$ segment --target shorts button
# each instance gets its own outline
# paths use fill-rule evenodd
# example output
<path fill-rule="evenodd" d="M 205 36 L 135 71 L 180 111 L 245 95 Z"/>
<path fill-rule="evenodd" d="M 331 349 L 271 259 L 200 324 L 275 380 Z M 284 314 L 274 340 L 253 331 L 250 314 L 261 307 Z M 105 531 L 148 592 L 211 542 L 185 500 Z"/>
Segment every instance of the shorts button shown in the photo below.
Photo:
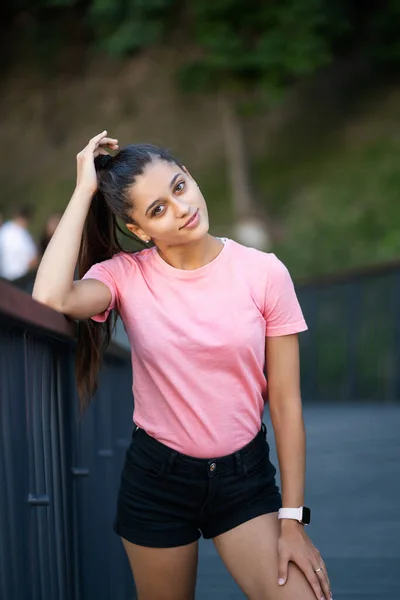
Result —
<path fill-rule="evenodd" d="M 212 462 L 209 466 L 209 470 L 211 473 L 215 471 L 216 467 L 216 463 L 214 462 Z"/>

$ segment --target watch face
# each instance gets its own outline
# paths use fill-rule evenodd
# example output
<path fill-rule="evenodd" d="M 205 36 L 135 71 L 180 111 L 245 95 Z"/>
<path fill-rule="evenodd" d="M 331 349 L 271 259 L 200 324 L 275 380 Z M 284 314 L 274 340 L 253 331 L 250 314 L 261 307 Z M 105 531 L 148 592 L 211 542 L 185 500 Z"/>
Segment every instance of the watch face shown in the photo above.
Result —
<path fill-rule="evenodd" d="M 306 525 L 310 524 L 311 512 L 309 508 L 307 507 L 303 507 L 302 522 L 302 523 Z"/>

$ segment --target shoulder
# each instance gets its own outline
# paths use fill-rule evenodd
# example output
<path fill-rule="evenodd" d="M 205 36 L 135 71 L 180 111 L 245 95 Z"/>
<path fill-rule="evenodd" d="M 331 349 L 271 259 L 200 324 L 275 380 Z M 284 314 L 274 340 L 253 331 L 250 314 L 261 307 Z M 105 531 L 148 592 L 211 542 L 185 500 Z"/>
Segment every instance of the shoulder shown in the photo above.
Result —
<path fill-rule="evenodd" d="M 116 254 L 111 258 L 95 264 L 90 268 L 85 277 L 106 272 L 111 275 L 116 279 L 121 279 L 125 280 L 134 276 L 140 269 L 143 262 L 146 262 L 148 253 L 151 249 L 144 249 L 143 251 L 135 252 L 120 252 Z"/>
<path fill-rule="evenodd" d="M 266 252 L 253 248 L 242 245 L 232 240 L 231 242 L 232 256 L 236 266 L 240 269 L 243 269 L 243 272 L 254 276 L 263 277 L 263 279 L 278 276 L 282 273 L 287 272 L 287 268 L 279 258 L 273 253 Z"/>
<path fill-rule="evenodd" d="M 152 262 L 156 251 L 155 247 L 150 248 L 145 248 L 142 250 L 130 253 L 123 253 L 127 256 L 125 257 L 138 267 L 144 267 Z"/>
<path fill-rule="evenodd" d="M 251 296 L 260 310 L 264 311 L 266 302 L 273 302 L 282 295 L 291 294 L 293 287 L 293 282 L 290 274 L 285 264 L 273 253 L 243 246 L 233 241 L 232 246 L 232 256 L 234 260 L 234 268 L 236 273 L 245 284 Z"/>

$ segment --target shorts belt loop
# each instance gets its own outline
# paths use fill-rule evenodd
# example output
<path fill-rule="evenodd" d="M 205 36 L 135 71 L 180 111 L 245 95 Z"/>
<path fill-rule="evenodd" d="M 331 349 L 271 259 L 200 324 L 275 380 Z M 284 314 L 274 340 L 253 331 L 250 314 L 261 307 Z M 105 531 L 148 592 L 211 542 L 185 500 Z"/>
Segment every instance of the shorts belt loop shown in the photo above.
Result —
<path fill-rule="evenodd" d="M 246 468 L 244 464 L 243 465 L 242 457 L 240 451 L 239 451 L 235 453 L 235 457 L 237 474 L 242 477 L 245 473 L 246 475 Z"/>
<path fill-rule="evenodd" d="M 175 450 L 172 450 L 170 453 L 166 466 L 166 473 L 170 473 L 172 472 L 175 461 L 178 454 Z"/>
<path fill-rule="evenodd" d="M 261 430 L 263 433 L 265 438 L 266 438 L 267 432 L 267 428 L 264 422 L 262 422 Z"/>

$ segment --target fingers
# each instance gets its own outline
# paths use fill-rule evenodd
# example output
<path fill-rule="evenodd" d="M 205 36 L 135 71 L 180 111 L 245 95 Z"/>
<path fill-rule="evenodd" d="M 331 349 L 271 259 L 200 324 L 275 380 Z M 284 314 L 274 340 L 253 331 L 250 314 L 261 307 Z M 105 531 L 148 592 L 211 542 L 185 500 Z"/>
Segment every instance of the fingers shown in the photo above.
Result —
<path fill-rule="evenodd" d="M 320 567 L 316 567 L 312 570 L 315 572 L 317 568 L 322 568 L 322 570 L 317 572 L 316 574 L 317 576 L 325 598 L 328 600 L 332 597 L 331 592 L 330 584 L 325 565 L 322 560 L 321 562 L 321 566 Z"/>
<path fill-rule="evenodd" d="M 94 153 L 94 156 L 96 156 L 100 153 L 104 154 L 108 152 L 105 152 L 104 148 L 108 148 L 110 150 L 117 150 L 118 148 L 118 140 L 111 138 L 104 138 L 100 140 L 100 141 L 95 147 L 89 150 L 90 152 Z"/>
<path fill-rule="evenodd" d="M 94 152 L 93 156 L 96 157 L 100 155 L 109 155 L 109 153 L 107 151 L 100 148 L 99 148 Z"/>
<path fill-rule="evenodd" d="M 118 147 L 118 140 L 114 138 L 104 137 L 103 137 L 95 144 L 94 149 L 95 150 L 100 147 L 107 147 L 113 150 L 117 149 Z M 93 152 L 93 147 L 92 150 Z"/>
<path fill-rule="evenodd" d="M 319 580 L 325 596 L 329 600 L 331 597 L 331 588 L 327 570 L 326 566 L 318 550 L 316 550 L 316 556 L 312 559 L 311 564 L 317 566 L 313 566 L 313 572 L 317 571 L 316 574 Z"/>
<path fill-rule="evenodd" d="M 318 600 L 330 600 L 330 596 L 329 591 L 326 596 L 322 588 L 321 583 L 319 576 L 321 572 L 315 573 L 315 570 L 312 568 L 311 563 L 308 562 L 304 564 L 298 564 L 304 573 L 312 588 L 317 599 Z"/>
<path fill-rule="evenodd" d="M 89 140 L 89 144 L 87 145 L 91 145 L 91 144 L 95 145 L 99 143 L 101 139 L 107 135 L 107 130 L 104 130 L 104 131 L 98 134 Z"/>
<path fill-rule="evenodd" d="M 278 575 L 278 584 L 281 586 L 285 584 L 287 580 L 289 558 L 281 553 L 279 556 Z"/>
<path fill-rule="evenodd" d="M 104 138 L 99 144 L 99 146 L 106 146 L 113 150 L 119 149 L 118 148 L 118 140 L 110 138 Z"/>
<path fill-rule="evenodd" d="M 118 145 L 118 139 L 114 138 L 107 137 L 107 132 L 105 129 L 103 132 L 91 138 L 89 142 L 85 148 L 78 153 L 77 158 L 82 159 L 88 156 L 96 156 L 100 153 L 105 153 L 103 152 L 99 152 L 99 148 L 103 147 L 107 147 L 111 150 L 117 150 L 119 146 Z"/>
<path fill-rule="evenodd" d="M 307 563 L 297 565 L 302 569 L 312 588 L 317 599 L 318 600 L 331 600 L 332 596 L 326 570 L 325 565 L 323 567 L 323 560 L 318 566 L 312 567 L 312 563 L 307 561 Z M 316 570 L 322 568 L 322 570 L 316 572 Z"/>
<path fill-rule="evenodd" d="M 92 149 L 96 148 L 101 145 L 102 146 L 108 146 L 114 149 L 118 147 L 118 139 L 114 138 L 107 137 L 107 132 L 105 129 L 103 132 L 97 135 L 90 140 L 87 147 Z"/>
<path fill-rule="evenodd" d="M 320 554 L 303 530 L 285 530 L 280 537 L 278 547 L 278 584 L 281 586 L 285 584 L 288 578 L 288 566 L 290 562 L 295 563 L 302 572 L 308 581 L 314 593 L 317 600 L 332 600 L 332 595 L 326 567 L 324 562 Z"/>
<path fill-rule="evenodd" d="M 118 145 L 118 140 L 115 138 L 103 137 L 96 145 L 100 146 L 101 145 Z"/>
<path fill-rule="evenodd" d="M 309 582 L 313 590 L 317 600 L 331 600 L 332 596 L 330 588 L 330 585 L 325 565 L 321 558 L 319 566 L 312 567 L 313 563 L 308 560 L 300 561 L 294 560 L 299 568 L 301 569 Z M 281 586 L 287 582 L 288 574 L 288 569 L 289 559 L 281 555 L 279 556 L 278 576 L 278 584 Z M 314 572 L 321 567 L 323 571 Z"/>

